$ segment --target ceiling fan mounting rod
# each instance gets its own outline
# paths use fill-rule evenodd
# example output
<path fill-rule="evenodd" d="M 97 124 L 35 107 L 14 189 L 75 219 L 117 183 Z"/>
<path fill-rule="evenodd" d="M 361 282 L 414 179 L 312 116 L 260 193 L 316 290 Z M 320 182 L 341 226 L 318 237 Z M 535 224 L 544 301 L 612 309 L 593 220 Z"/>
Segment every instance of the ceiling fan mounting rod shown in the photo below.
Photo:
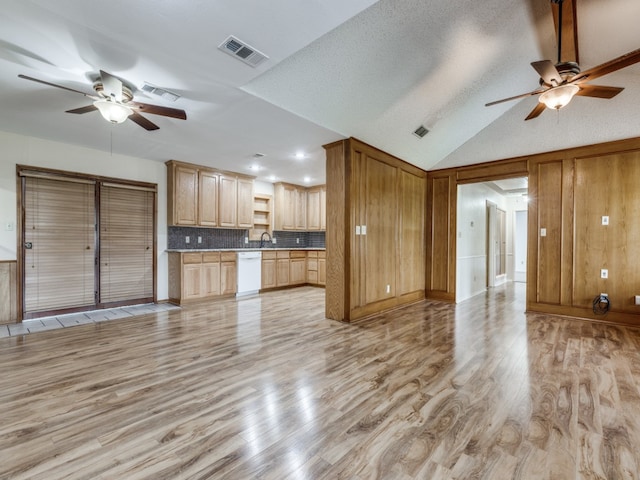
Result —
<path fill-rule="evenodd" d="M 557 63 L 560 64 L 562 60 L 561 58 L 562 46 L 562 33 L 563 11 L 563 0 L 550 0 L 554 3 L 558 5 L 559 12 L 558 13 L 558 36 L 557 59 Z"/>

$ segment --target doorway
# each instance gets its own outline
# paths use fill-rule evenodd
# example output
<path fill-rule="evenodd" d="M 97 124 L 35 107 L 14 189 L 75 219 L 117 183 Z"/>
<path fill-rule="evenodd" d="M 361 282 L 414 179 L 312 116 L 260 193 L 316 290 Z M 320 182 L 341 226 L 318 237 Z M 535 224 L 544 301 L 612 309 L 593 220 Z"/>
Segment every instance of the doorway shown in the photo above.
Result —
<path fill-rule="evenodd" d="M 526 281 L 527 190 L 528 186 L 526 177 L 514 178 L 458 185 L 456 216 L 456 302 L 460 302 L 497 286 L 514 281 Z M 523 247 L 522 239 L 526 240 Z"/>

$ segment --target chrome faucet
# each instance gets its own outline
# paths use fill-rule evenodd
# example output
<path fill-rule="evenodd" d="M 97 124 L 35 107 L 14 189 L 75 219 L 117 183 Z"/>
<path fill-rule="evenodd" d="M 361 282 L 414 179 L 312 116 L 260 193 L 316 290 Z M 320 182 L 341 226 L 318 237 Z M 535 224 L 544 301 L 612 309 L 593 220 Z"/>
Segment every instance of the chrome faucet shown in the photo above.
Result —
<path fill-rule="evenodd" d="M 268 238 L 268 242 L 270 243 L 272 242 L 272 238 L 268 231 L 266 231 L 262 233 L 260 239 L 260 248 L 264 248 L 265 244 L 265 234 Z"/>

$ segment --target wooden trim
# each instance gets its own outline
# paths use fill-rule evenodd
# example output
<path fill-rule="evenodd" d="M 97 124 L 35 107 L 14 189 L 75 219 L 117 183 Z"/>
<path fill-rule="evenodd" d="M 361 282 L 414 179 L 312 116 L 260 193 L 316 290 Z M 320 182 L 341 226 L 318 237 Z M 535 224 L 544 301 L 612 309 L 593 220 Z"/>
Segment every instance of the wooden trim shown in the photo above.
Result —
<path fill-rule="evenodd" d="M 16 323 L 18 318 L 17 314 L 18 310 L 17 281 L 17 261 L 13 260 L 0 260 L 0 324 L 11 323 Z"/>

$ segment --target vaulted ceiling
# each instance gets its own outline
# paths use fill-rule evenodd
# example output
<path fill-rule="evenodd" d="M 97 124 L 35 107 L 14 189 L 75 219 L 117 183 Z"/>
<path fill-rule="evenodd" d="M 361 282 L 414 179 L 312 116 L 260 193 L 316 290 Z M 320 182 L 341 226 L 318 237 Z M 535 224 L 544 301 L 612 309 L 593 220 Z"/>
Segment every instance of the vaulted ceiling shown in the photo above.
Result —
<path fill-rule="evenodd" d="M 239 1 L 169 0 L 104 1 L 86 0 L 4 0 L 0 14 L 0 130 L 161 161 L 172 158 L 257 175 L 259 179 L 315 184 L 324 183 L 324 143 L 353 136 L 428 170 L 637 136 L 640 132 L 640 68 L 637 64 L 598 79 L 597 84 L 625 87 L 623 92 L 611 100 L 578 97 L 559 112 L 547 111 L 534 120 L 523 121 L 538 99 L 530 97 L 489 107 L 484 103 L 536 89 L 539 79 L 529 62 L 555 58 L 556 40 L 549 0 L 453 0 L 449 1 L 401 0 L 247 0 Z M 638 0 L 576 0 L 580 65 L 584 70 L 640 47 L 636 22 L 640 15 Z M 161 129 L 149 133 L 132 122 L 111 126 L 95 112 L 75 116 L 63 112 L 91 103 L 81 95 L 17 78 L 20 73 L 89 93 L 100 68 L 120 78 L 134 90 L 135 100 L 186 110 L 187 121 L 148 115 Z M 254 68 L 217 49 L 231 34 L 270 57 Z M 145 82 L 181 95 L 175 103 L 140 90 Z M 422 124 L 430 131 L 422 140 L 411 133 Z"/>

